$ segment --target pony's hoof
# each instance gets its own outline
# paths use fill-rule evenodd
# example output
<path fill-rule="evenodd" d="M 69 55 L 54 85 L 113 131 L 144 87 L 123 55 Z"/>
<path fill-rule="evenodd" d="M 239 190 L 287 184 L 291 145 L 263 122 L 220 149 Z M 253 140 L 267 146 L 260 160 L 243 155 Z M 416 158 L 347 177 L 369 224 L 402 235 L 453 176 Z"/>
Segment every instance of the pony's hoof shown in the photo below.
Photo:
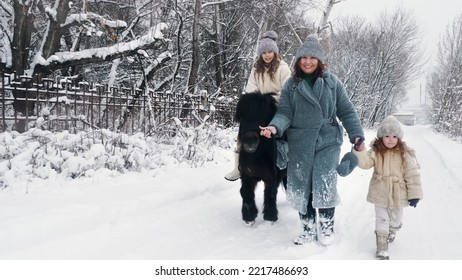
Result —
<path fill-rule="evenodd" d="M 255 224 L 255 220 L 251 221 L 244 221 L 246 226 L 251 227 Z"/>

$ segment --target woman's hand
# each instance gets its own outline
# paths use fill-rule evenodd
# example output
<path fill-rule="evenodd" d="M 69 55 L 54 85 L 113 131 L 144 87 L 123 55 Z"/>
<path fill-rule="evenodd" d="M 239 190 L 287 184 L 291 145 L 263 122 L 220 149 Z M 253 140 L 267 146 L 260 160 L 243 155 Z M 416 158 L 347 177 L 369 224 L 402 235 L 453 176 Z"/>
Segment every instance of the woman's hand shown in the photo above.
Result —
<path fill-rule="evenodd" d="M 357 137 L 355 138 L 354 149 L 357 151 L 363 151 L 365 148 L 364 137 Z"/>
<path fill-rule="evenodd" d="M 276 128 L 272 126 L 263 127 L 259 126 L 261 130 L 260 135 L 263 136 L 268 137 L 266 138 L 271 138 L 272 133 L 273 134 L 276 134 L 277 132 Z"/>

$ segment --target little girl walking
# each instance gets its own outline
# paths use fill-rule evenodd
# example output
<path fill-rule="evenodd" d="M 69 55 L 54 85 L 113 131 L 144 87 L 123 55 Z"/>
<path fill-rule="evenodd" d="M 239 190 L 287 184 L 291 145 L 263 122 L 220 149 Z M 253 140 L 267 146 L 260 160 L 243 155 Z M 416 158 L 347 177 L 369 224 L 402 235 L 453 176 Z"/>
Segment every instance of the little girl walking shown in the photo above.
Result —
<path fill-rule="evenodd" d="M 388 248 L 388 244 L 393 242 L 397 231 L 402 227 L 403 213 L 403 207 L 409 206 L 416 207 L 418 202 L 423 198 L 423 194 L 420 177 L 419 166 L 415 156 L 415 151 L 409 147 L 402 141 L 404 134 L 401 126 L 398 120 L 392 116 L 387 116 L 380 125 L 377 132 L 377 137 L 371 144 L 371 148 L 367 153 L 364 147 L 352 151 L 358 159 L 358 167 L 365 169 L 375 168 L 370 183 L 367 197 L 367 201 L 375 205 L 375 212 L 376 220 L 375 225 L 376 243 L 377 247 L 376 258 L 384 260 L 389 260 Z"/>

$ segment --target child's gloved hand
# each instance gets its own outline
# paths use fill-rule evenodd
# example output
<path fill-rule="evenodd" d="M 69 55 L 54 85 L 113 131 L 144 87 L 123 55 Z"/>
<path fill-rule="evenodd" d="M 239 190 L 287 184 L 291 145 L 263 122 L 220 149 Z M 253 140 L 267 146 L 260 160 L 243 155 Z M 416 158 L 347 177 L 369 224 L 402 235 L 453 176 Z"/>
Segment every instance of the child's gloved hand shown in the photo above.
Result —
<path fill-rule="evenodd" d="M 414 207 L 414 209 L 417 205 L 419 201 L 419 199 L 412 199 L 408 200 L 410 206 Z"/>

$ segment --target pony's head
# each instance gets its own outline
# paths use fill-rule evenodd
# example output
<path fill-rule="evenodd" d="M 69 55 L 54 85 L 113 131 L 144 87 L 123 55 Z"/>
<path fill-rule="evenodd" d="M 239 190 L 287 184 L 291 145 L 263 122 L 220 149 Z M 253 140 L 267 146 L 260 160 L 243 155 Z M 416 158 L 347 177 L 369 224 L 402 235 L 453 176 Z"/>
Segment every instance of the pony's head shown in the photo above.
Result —
<path fill-rule="evenodd" d="M 238 137 L 245 152 L 249 153 L 253 153 L 256 151 L 261 140 L 260 131 L 260 126 L 267 126 L 276 112 L 277 104 L 275 97 L 276 93 L 261 94 L 260 92 L 242 94 L 237 104 L 235 116 L 235 121 L 239 123 L 239 132 Z"/>

